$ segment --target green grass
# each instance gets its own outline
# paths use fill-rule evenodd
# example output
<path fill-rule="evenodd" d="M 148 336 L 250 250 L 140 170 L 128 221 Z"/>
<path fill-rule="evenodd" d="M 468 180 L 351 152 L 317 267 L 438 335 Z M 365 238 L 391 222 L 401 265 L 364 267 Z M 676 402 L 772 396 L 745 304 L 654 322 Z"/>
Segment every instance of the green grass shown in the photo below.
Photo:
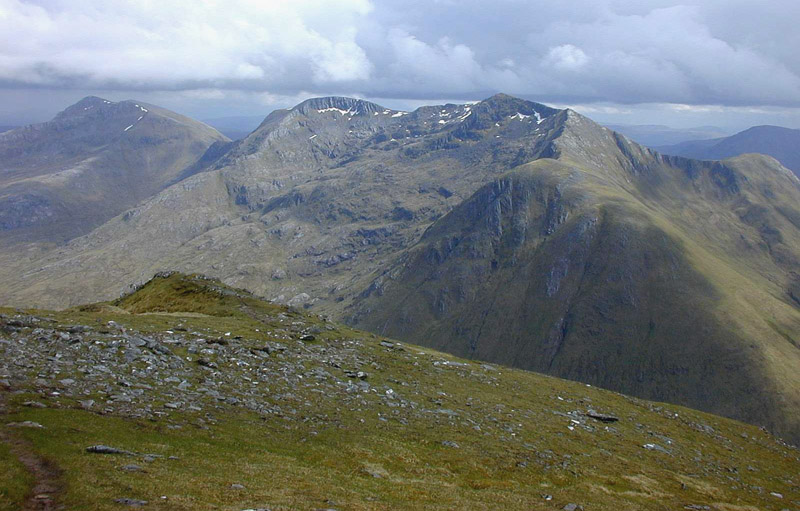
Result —
<path fill-rule="evenodd" d="M 280 509 L 559 509 L 571 501 L 593 510 L 644 509 L 682 509 L 686 504 L 707 505 L 719 510 L 781 509 L 800 497 L 797 490 L 800 461 L 797 450 L 785 446 L 758 428 L 685 408 L 638 400 L 597 388 L 519 370 L 462 361 L 466 366 L 440 365 L 457 358 L 408 344 L 402 352 L 381 347 L 380 338 L 246 297 L 231 298 L 231 292 L 205 294 L 219 284 L 176 275 L 144 287 L 136 304 L 149 303 L 146 313 L 133 314 L 105 305 L 37 315 L 52 320 L 57 329 L 81 323 L 105 329 L 109 321 L 152 336 L 180 325 L 209 339 L 231 332 L 230 342 L 253 348 L 273 339 L 287 346 L 286 358 L 265 358 L 264 365 L 279 364 L 316 347 L 324 357 L 304 359 L 308 372 L 318 366 L 345 381 L 344 369 L 325 363 L 325 357 L 345 353 L 352 342 L 369 375 L 367 382 L 379 392 L 363 395 L 363 403 L 318 391 L 311 381 L 287 387 L 276 381 L 266 381 L 265 402 L 289 390 L 294 396 L 280 401 L 285 413 L 260 416 L 237 406 L 204 404 L 201 412 L 177 411 L 149 420 L 82 410 L 74 397 L 56 396 L 31 384 L 24 392 L 8 395 L 8 414 L 2 422 L 29 420 L 45 425 L 44 429 L 13 429 L 32 444 L 36 452 L 61 467 L 67 490 L 61 501 L 70 509 L 120 509 L 114 498 L 147 499 L 147 509 L 203 510 Z M 205 311 L 215 310 L 220 316 L 184 314 L 167 305 L 164 315 L 151 313 L 161 295 L 167 303 L 177 303 L 164 286 L 178 289 L 195 284 Z M 0 450 L 0 488 L 17 501 L 31 483 L 5 451 Z M 312 344 L 270 336 L 295 322 L 324 328 Z M 85 453 L 86 446 L 103 443 L 142 454 L 163 455 L 148 463 L 140 456 L 107 456 Z M 582 417 L 582 425 L 572 424 L 570 413 L 590 408 L 616 415 L 621 420 L 608 426 Z M 221 367 L 227 381 L 238 382 L 251 372 L 233 364 Z M 407 407 L 390 407 L 380 396 L 390 387 L 406 401 Z M 664 444 L 669 436 L 671 455 L 642 448 L 645 443 Z M 21 405 L 31 399 L 48 404 L 42 410 Z M 133 463 L 143 467 L 143 472 L 126 472 L 119 467 Z M 83 377 L 65 370 L 56 377 Z M 201 381 L 208 376 L 197 373 L 191 381 Z M 442 445 L 444 441 L 457 442 L 458 448 Z M 769 495 L 772 491 L 784 494 L 784 500 Z M 454 410 L 453 417 L 439 410 Z"/>
<path fill-rule="evenodd" d="M 19 509 L 33 482 L 32 476 L 27 472 L 25 468 L 17 459 L 6 444 L 0 442 L 0 510 L 5 511 L 11 511 Z"/>

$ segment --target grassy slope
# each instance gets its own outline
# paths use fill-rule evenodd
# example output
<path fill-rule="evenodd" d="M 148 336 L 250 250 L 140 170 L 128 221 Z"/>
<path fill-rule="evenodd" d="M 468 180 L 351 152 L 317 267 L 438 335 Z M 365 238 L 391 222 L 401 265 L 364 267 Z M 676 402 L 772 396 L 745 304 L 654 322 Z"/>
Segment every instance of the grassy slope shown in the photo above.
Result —
<path fill-rule="evenodd" d="M 679 509 L 688 504 L 708 505 L 715 509 L 783 509 L 798 499 L 799 453 L 752 426 L 671 405 L 650 403 L 580 384 L 521 371 L 469 362 L 463 366 L 444 364 L 461 361 L 428 349 L 407 345 L 402 352 L 382 346 L 379 338 L 261 302 L 248 295 L 199 278 L 174 275 L 154 282 L 118 302 L 56 313 L 35 312 L 59 325 L 92 324 L 100 334 L 108 320 L 163 340 L 165 329 L 188 328 L 186 335 L 211 338 L 230 332 L 230 344 L 257 347 L 272 339 L 285 344 L 289 361 L 314 351 L 320 358 L 302 358 L 307 378 L 285 388 L 279 379 L 268 380 L 263 400 L 280 402 L 285 413 L 258 415 L 239 406 L 205 403 L 202 412 L 164 410 L 169 413 L 149 419 L 82 410 L 75 399 L 29 383 L 8 398 L 10 415 L 2 421 L 34 420 L 46 429 L 18 429 L 43 456 L 56 462 L 64 471 L 68 490 L 63 502 L 71 509 L 116 509 L 115 497 L 146 499 L 151 509 L 237 509 L 264 506 L 274 509 L 334 507 L 340 509 L 520 508 L 557 509 L 572 501 L 591 509 Z M 351 344 L 369 375 L 367 380 L 375 391 L 354 400 L 314 385 L 311 375 L 318 365 L 346 382 L 343 369 L 325 363 L 326 357 L 339 360 Z M 100 443 L 164 457 L 148 463 L 139 458 L 85 454 L 86 446 Z M 284 316 L 300 328 L 323 327 L 315 342 L 305 343 L 281 334 L 287 326 Z M 232 363 L 220 368 L 226 385 L 235 386 L 256 369 Z M 588 407 L 619 416 L 622 420 L 607 426 L 581 415 Z M 667 446 L 671 455 L 642 448 L 646 442 Z M 127 472 L 118 469 L 129 462 L 144 466 L 144 472 Z M 48 404 L 42 409 L 20 406 L 31 398 Z M 285 360 L 274 355 L 263 360 L 264 367 L 273 367 Z M 402 399 L 395 401 L 382 397 L 389 387 Z M 1 473 L 10 473 L 9 460 L 0 456 Z M 9 491 L 9 478 L 0 478 L 0 493 Z M 53 378 L 84 378 L 67 370 Z M 206 378 L 198 367 L 193 385 Z M 457 442 L 458 448 L 443 446 L 442 441 Z M 286 391 L 294 396 L 276 401 Z"/>
<path fill-rule="evenodd" d="M 10 451 L 7 445 L 0 441 L 0 511 L 11 511 L 19 509 L 19 504 L 24 498 L 33 482 L 32 477 L 26 472 L 25 468 Z"/>

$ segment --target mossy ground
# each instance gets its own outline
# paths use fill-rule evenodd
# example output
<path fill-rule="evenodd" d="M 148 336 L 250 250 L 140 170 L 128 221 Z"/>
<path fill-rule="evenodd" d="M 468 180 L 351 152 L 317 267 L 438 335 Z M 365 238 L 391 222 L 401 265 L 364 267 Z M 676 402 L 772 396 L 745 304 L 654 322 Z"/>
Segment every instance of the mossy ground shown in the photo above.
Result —
<path fill-rule="evenodd" d="M 8 445 L 0 442 L 0 510 L 5 511 L 11 511 L 19 509 L 19 503 L 23 500 L 33 483 L 33 478 L 10 450 Z"/>

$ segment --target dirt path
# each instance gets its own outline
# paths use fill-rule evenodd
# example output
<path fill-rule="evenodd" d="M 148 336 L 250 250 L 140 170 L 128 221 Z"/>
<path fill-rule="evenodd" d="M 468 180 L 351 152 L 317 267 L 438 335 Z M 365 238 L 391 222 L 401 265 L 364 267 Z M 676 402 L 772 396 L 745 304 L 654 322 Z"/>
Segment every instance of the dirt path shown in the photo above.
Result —
<path fill-rule="evenodd" d="M 5 393 L 0 391 L 0 440 L 8 446 L 10 450 L 34 477 L 35 481 L 22 509 L 24 511 L 52 511 L 64 509 L 58 502 L 60 495 L 63 491 L 63 483 L 61 479 L 61 472 L 58 467 L 35 454 L 31 445 L 19 435 L 14 434 L 11 428 L 5 426 L 6 422 Z"/>

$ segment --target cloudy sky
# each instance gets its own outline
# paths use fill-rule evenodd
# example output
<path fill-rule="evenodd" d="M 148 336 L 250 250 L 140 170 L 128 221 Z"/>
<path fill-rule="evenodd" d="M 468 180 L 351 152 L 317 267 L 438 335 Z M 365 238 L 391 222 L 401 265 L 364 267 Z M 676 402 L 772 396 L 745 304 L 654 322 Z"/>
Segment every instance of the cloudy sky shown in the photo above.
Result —
<path fill-rule="evenodd" d="M 321 0 L 29 0 L 0 0 L 0 124 L 18 124 L 43 120 L 89 93 L 115 100 L 133 98 L 155 103 L 197 118 L 263 114 L 317 95 L 346 95 L 367 98 L 395 108 L 412 108 L 422 104 L 481 99 L 499 91 L 559 106 L 569 106 L 604 122 L 667 124 L 682 127 L 710 124 L 731 128 L 768 123 L 800 128 L 800 2 L 796 0 Z"/>

